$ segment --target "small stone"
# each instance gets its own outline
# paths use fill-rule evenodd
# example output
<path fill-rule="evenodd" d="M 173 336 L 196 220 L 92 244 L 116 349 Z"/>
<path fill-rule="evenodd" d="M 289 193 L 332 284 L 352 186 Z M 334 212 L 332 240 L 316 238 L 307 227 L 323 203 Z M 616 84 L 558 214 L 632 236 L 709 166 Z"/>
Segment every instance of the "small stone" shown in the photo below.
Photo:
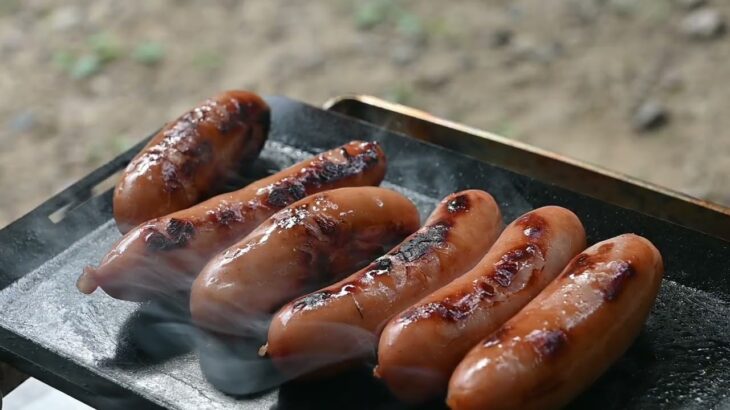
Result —
<path fill-rule="evenodd" d="M 681 31 L 687 36 L 694 39 L 703 40 L 708 40 L 718 37 L 724 33 L 726 24 L 724 18 L 716 9 L 704 8 L 694 11 L 684 18 L 681 24 Z"/>
<path fill-rule="evenodd" d="M 667 109 L 662 105 L 655 101 L 647 101 L 640 105 L 632 117 L 632 125 L 635 130 L 641 132 L 655 130 L 667 124 L 669 117 Z"/>
<path fill-rule="evenodd" d="M 703 6 L 707 3 L 706 0 L 676 0 L 677 5 L 681 7 L 689 10 L 696 9 Z"/>
<path fill-rule="evenodd" d="M 512 40 L 514 35 L 513 31 L 506 29 L 498 29 L 493 32 L 490 37 L 490 45 L 494 48 L 500 48 L 509 45 Z"/>

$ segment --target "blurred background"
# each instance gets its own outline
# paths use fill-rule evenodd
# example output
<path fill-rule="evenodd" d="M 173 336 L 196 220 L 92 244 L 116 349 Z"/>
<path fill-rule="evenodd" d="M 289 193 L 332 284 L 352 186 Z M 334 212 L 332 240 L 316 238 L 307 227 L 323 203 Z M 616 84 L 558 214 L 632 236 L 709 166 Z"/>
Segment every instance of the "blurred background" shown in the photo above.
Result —
<path fill-rule="evenodd" d="M 730 147 L 727 80 L 730 42 L 725 34 L 730 2 L 717 0 L 578 0 L 466 1 L 335 0 L 312 2 L 275 0 L 220 1 L 162 0 L 139 2 L 68 0 L 0 0 L 0 227 L 8 223 L 205 98 L 227 88 L 251 89 L 263 94 L 281 94 L 320 106 L 328 98 L 347 93 L 366 93 L 420 108 L 441 116 L 730 206 Z"/>
<path fill-rule="evenodd" d="M 228 1 L 159 0 L 146 2 L 66 0 L 0 0 L 0 228 L 18 217 L 205 98 L 228 88 L 250 89 L 266 95 L 281 94 L 317 105 L 340 94 L 364 93 L 420 108 L 432 113 L 726 205 L 730 205 L 730 126 L 728 82 L 730 46 L 726 32 L 730 2 L 719 0 L 600 0 L 442 1 L 356 0 L 304 1 L 264 0 Z M 27 385 L 16 393 L 15 405 L 32 401 Z M 47 402 L 36 402 L 37 408 L 47 408 Z"/>

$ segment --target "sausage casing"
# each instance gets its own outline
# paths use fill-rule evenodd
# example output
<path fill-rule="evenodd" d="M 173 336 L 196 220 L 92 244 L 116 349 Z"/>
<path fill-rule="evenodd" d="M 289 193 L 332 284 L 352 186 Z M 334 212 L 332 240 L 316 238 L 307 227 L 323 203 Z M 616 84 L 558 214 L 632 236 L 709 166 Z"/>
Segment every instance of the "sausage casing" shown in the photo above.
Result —
<path fill-rule="evenodd" d="M 264 145 L 270 124 L 270 108 L 258 95 L 243 91 L 228 91 L 203 103 L 165 126 L 130 162 L 115 189 L 113 199 L 113 212 L 118 227 L 123 234 L 141 223 L 192 206 L 214 193 L 228 177 L 239 170 L 243 164 L 256 158 Z"/>
<path fill-rule="evenodd" d="M 144 223 L 129 231 L 107 254 L 98 267 L 86 269 L 77 283 L 83 293 L 90 293 L 100 286 L 113 297 L 129 300 L 143 300 L 164 294 L 188 292 L 195 277 L 211 258 L 244 237 L 277 211 L 311 194 L 340 187 L 378 185 L 386 173 L 386 158 L 380 146 L 374 142 L 354 141 L 306 160 L 234 192 L 219 195 L 192 207 Z"/>
<path fill-rule="evenodd" d="M 598 378 L 610 365 L 624 353 L 638 334 L 651 309 L 659 289 L 663 273 L 663 263 L 660 253 L 648 240 L 636 235 L 626 234 L 596 244 L 574 258 L 557 279 L 523 309 L 493 334 L 475 346 L 458 366 L 449 383 L 448 404 L 453 409 L 549 409 L 562 407 Z"/>
<path fill-rule="evenodd" d="M 267 352 L 279 368 L 293 377 L 314 372 L 331 374 L 361 360 L 374 352 L 379 333 L 390 318 L 429 293 L 437 289 L 474 266 L 494 242 L 502 229 L 502 220 L 498 205 L 490 195 L 483 191 L 469 190 L 447 196 L 436 208 L 423 226 L 392 250 L 359 271 L 335 284 L 290 302 L 274 316 L 268 334 Z"/>
<path fill-rule="evenodd" d="M 585 245 L 584 229 L 578 218 L 569 210 L 549 205 L 527 213 L 508 225 L 487 254 L 473 269 L 423 299 L 391 320 L 382 333 L 379 345 L 376 375 L 384 380 L 393 393 L 404 401 L 421 402 L 445 393 L 451 373 L 471 347 L 495 330 L 518 311 L 542 290 Z"/>
<path fill-rule="evenodd" d="M 241 241 L 219 254 L 206 265 L 193 284 L 190 303 L 193 320 L 200 326 L 221 333 L 248 335 L 252 324 L 261 324 L 255 320 L 274 310 L 295 297 L 338 279 L 362 266 L 419 228 L 419 214 L 414 204 L 401 194 L 384 188 L 362 187 L 330 190 L 303 199 L 276 213 Z"/>

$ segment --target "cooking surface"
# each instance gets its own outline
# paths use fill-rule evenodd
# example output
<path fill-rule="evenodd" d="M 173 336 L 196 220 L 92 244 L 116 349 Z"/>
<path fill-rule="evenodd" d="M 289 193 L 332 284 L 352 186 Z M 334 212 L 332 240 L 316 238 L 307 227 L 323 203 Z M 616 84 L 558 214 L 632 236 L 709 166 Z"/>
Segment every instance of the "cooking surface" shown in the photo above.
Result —
<path fill-rule="evenodd" d="M 408 139 L 283 98 L 269 98 L 273 111 L 272 133 L 257 168 L 272 171 L 352 139 L 375 139 L 382 142 L 390 163 L 386 186 L 399 190 L 415 201 L 424 218 L 443 195 L 466 188 L 482 188 L 493 194 L 501 206 L 507 223 L 525 211 L 548 204 L 564 205 L 577 213 L 587 228 L 590 243 L 626 232 L 636 232 L 652 240 L 664 255 L 667 270 L 659 299 L 644 331 L 626 356 L 574 405 L 602 408 L 644 408 L 670 405 L 689 409 L 730 406 L 730 262 L 730 244 L 642 215 L 611 206 L 485 164 L 454 153 Z M 207 382 L 200 367 L 199 353 L 192 347 L 203 339 L 185 321 L 185 315 L 155 304 L 142 305 L 115 300 L 98 291 L 89 297 L 77 292 L 74 282 L 85 265 L 97 263 L 119 235 L 111 219 L 108 194 L 92 203 L 107 221 L 57 255 L 0 292 L 0 347 L 18 357 L 20 368 L 96 406 L 143 404 L 179 408 L 317 408 L 330 407 L 393 408 L 398 406 L 365 372 L 307 386 L 290 385 L 253 396 L 240 397 L 226 396 Z M 253 342 L 239 365 L 247 370 L 233 373 L 239 378 L 227 378 L 228 386 L 242 392 L 282 381 L 267 368 L 267 361 L 253 358 L 256 346 Z M 58 233 L 64 221 L 45 232 L 28 234 L 63 242 Z M 88 212 L 87 206 L 71 212 Z M 14 237 L 20 244 L 28 238 Z"/>

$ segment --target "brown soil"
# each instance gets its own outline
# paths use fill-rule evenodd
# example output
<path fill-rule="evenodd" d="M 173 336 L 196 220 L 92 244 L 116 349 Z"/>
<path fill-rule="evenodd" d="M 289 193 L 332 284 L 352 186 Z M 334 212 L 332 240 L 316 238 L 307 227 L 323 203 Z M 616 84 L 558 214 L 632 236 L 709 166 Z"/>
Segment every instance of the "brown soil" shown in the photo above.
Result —
<path fill-rule="evenodd" d="M 730 205 L 730 148 L 727 80 L 730 45 L 727 35 L 704 41 L 690 40 L 678 28 L 689 11 L 677 1 L 564 0 L 480 1 L 437 2 L 381 0 L 367 2 L 335 0 L 317 2 L 274 0 L 200 2 L 189 0 L 135 2 L 76 0 L 4 0 L 0 5 L 0 217 L 0 226 L 13 220 L 202 99 L 226 88 L 247 88 L 265 94 L 281 94 L 319 105 L 332 96 L 348 93 L 372 94 L 418 107 L 447 118 L 501 134 L 701 197 Z M 655 100 L 668 109 L 669 123 L 655 131 L 639 133 L 632 129 L 632 110 L 646 100 Z M 730 3 L 716 0 L 707 5 L 730 18 Z"/>

